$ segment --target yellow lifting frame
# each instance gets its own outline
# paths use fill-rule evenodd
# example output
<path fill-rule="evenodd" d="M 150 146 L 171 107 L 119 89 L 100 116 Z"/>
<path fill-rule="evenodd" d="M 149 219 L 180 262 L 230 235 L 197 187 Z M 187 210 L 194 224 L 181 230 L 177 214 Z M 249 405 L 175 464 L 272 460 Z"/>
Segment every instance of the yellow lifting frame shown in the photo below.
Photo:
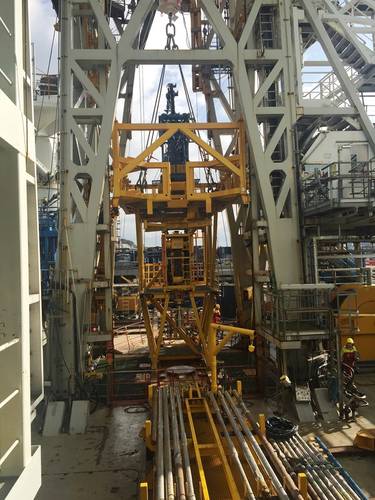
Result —
<path fill-rule="evenodd" d="M 167 201 L 174 206 L 179 203 L 187 203 L 197 201 L 205 201 L 207 213 L 212 213 L 212 200 L 222 198 L 223 200 L 240 196 L 245 204 L 249 202 L 246 185 L 245 150 L 245 135 L 242 121 L 228 123 L 187 123 L 143 124 L 121 123 L 115 122 L 112 137 L 114 176 L 113 188 L 114 200 L 114 206 L 118 205 L 120 198 L 137 202 L 145 200 L 148 215 L 153 215 L 153 202 Z M 171 192 L 170 173 L 171 165 L 167 162 L 159 162 L 145 161 L 155 150 L 163 144 L 177 132 L 183 134 L 214 158 L 214 161 L 192 162 L 186 162 L 186 193 L 180 200 L 172 199 Z M 197 193 L 194 178 L 194 168 L 208 167 L 223 171 L 228 169 L 238 180 L 238 186 L 225 188 L 217 191 Z M 135 158 L 125 158 L 120 156 L 119 149 L 119 134 L 123 131 L 143 131 L 143 130 L 163 132 L 161 136 L 151 144 Z M 150 169 L 160 169 L 164 170 L 161 193 L 144 193 L 124 186 L 124 179 L 132 172 L 143 168 Z M 226 130 L 238 133 L 238 154 L 227 157 L 218 152 L 196 134 L 196 130 Z"/>

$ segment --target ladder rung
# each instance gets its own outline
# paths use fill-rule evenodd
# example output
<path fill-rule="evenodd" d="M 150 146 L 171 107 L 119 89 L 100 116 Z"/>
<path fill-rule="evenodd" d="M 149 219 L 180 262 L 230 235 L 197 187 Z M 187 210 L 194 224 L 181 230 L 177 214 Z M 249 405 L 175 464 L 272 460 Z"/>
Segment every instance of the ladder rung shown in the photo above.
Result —
<path fill-rule="evenodd" d="M 1 352 L 14 345 L 18 343 L 19 342 L 19 338 L 16 338 L 12 340 L 1 345 L 0 346 L 0 352 Z"/>
<path fill-rule="evenodd" d="M 17 438 L 12 444 L 0 458 L 0 467 L 1 467 L 8 457 L 17 446 L 19 444 L 19 440 Z"/>
<path fill-rule="evenodd" d="M 0 402 L 0 409 L 2 408 L 9 402 L 18 394 L 19 394 L 19 389 L 15 389 L 11 394 L 1 401 Z"/>

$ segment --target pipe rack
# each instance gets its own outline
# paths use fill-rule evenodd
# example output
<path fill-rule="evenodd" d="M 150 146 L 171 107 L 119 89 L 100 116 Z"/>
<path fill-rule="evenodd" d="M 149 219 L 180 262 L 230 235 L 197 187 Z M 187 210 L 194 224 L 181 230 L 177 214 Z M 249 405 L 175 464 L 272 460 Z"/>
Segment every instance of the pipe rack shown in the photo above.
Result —
<path fill-rule="evenodd" d="M 366 498 L 352 479 L 332 456 L 322 442 L 316 438 L 313 443 L 305 441 L 298 432 L 286 440 L 268 440 L 265 430 L 256 420 L 237 391 L 218 390 L 217 394 L 186 382 L 180 383 L 174 381 L 153 389 L 152 398 L 152 417 L 154 421 L 150 427 L 150 440 L 156 442 L 155 465 L 155 500 L 195 500 L 199 498 L 207 500 L 217 498 L 219 486 L 212 479 L 212 459 L 216 473 L 226 482 L 229 498 L 254 500 L 275 497 L 284 500 L 359 500 Z M 220 475 L 218 467 L 224 472 Z"/>

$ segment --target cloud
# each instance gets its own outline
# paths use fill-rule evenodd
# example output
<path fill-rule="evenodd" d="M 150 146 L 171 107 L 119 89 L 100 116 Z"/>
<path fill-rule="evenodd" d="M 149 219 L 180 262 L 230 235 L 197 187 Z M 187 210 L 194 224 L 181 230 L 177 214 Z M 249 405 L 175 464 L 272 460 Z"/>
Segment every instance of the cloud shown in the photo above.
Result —
<path fill-rule="evenodd" d="M 54 38 L 54 46 L 51 59 L 50 73 L 55 74 L 58 70 L 58 63 L 57 59 L 58 47 L 58 36 L 54 29 L 54 25 L 56 22 L 56 14 L 52 7 L 51 0 L 30 0 L 29 5 L 30 20 L 31 42 L 34 43 L 36 69 L 37 73 L 47 73 L 49 57 L 53 38 Z"/>

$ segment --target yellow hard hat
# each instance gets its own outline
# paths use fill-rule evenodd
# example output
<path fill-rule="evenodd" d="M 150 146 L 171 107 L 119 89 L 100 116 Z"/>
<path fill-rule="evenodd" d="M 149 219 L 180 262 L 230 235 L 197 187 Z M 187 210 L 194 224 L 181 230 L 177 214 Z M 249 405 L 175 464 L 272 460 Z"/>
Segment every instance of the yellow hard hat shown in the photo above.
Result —
<path fill-rule="evenodd" d="M 346 343 L 347 344 L 354 344 L 354 342 L 353 338 L 347 338 Z"/>

